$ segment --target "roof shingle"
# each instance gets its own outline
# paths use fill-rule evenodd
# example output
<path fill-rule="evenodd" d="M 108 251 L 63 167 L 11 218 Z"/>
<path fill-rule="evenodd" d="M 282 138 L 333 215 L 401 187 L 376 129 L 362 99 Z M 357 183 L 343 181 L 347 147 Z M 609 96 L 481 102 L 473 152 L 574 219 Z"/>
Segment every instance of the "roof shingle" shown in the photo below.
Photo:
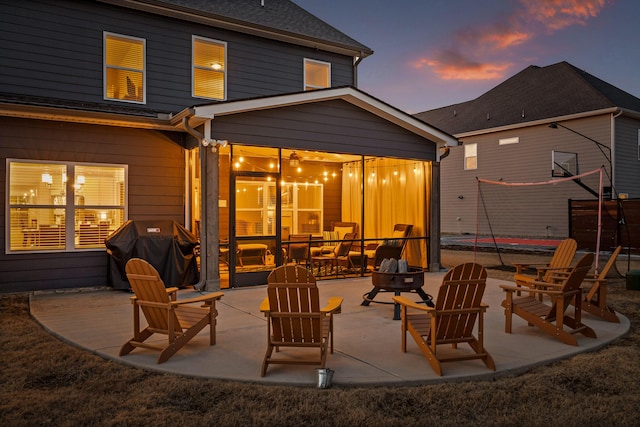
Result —
<path fill-rule="evenodd" d="M 202 16 L 239 22 L 255 26 L 275 30 L 282 33 L 286 33 L 309 39 L 313 39 L 348 48 L 361 52 L 366 56 L 374 53 L 370 48 L 352 38 L 313 15 L 290 0 L 239 0 L 140 0 L 140 3 L 145 3 L 192 11 Z"/>
<path fill-rule="evenodd" d="M 453 135 L 510 125 L 616 107 L 640 112 L 640 99 L 566 62 L 562 62 L 545 67 L 530 66 L 477 98 L 473 100 L 419 113 L 415 116 Z"/>

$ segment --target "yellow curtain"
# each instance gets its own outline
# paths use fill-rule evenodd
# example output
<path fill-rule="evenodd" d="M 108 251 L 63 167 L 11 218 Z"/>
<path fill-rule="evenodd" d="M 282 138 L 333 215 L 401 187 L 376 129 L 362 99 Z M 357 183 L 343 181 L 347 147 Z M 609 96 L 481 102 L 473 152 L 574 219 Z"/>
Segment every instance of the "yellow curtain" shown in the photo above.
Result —
<path fill-rule="evenodd" d="M 362 162 L 346 163 L 343 167 L 342 216 L 345 221 L 360 222 L 361 216 L 362 198 L 364 193 L 364 238 L 369 239 L 378 239 L 391 238 L 394 224 L 413 224 L 412 237 L 423 237 L 427 235 L 425 228 L 425 220 L 428 213 L 428 187 L 430 189 L 429 164 L 421 161 L 381 158 L 370 158 L 365 160 L 363 184 Z M 426 241 L 413 240 L 408 242 L 405 251 L 405 257 L 412 266 L 427 267 Z"/>

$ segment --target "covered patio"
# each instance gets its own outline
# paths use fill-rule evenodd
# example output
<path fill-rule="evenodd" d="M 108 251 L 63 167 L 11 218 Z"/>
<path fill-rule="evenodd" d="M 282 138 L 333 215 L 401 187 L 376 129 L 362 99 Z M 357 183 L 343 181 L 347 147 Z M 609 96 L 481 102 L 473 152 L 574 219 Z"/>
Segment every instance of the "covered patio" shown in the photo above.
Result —
<path fill-rule="evenodd" d="M 414 265 L 432 269 L 439 269 L 439 160 L 458 141 L 451 136 L 355 88 L 341 87 L 196 106 L 183 112 L 183 126 L 193 137 L 188 144 L 188 153 L 186 222 L 199 236 L 201 243 L 201 283 L 197 286 L 208 290 L 265 284 L 267 275 L 272 268 L 285 262 L 281 248 L 288 245 L 290 236 L 303 237 L 312 247 L 335 246 L 345 235 L 341 232 L 333 238 L 326 234 L 336 231 L 334 223 L 355 223 L 353 245 L 363 256 L 368 244 L 379 244 L 393 237 L 395 224 L 411 224 L 412 232 L 403 254 Z M 358 266 L 367 261 L 361 257 Z"/>
<path fill-rule="evenodd" d="M 333 385 L 403 385 L 486 379 L 523 372 L 533 367 L 598 349 L 626 333 L 630 327 L 630 321 L 621 314 L 619 324 L 605 322 L 587 313 L 583 313 L 583 320 L 596 331 L 598 338 L 594 339 L 578 336 L 579 347 L 569 346 L 527 325 L 522 319 L 515 320 L 512 335 L 504 332 L 504 311 L 499 303 L 505 298 L 499 284 L 508 282 L 488 278 L 484 299 L 489 306 L 485 319 L 485 347 L 495 360 L 497 371 L 490 371 L 480 360 L 444 363 L 442 377 L 437 377 L 412 340 L 408 345 L 407 353 L 401 353 L 400 321 L 393 321 L 393 306 L 386 304 L 361 305 L 362 295 L 371 289 L 371 277 L 360 277 L 343 280 L 325 280 L 318 283 L 322 302 L 332 295 L 343 296 L 342 313 L 335 317 L 335 352 L 327 358 L 327 367 L 334 370 Z M 139 349 L 124 357 L 118 357 L 119 349 L 131 336 L 132 308 L 128 293 L 104 288 L 65 293 L 37 292 L 30 297 L 31 314 L 47 330 L 62 340 L 108 359 L 150 370 L 180 375 L 272 384 L 316 385 L 317 375 L 313 366 L 275 366 L 261 379 L 260 367 L 266 346 L 266 321 L 258 309 L 267 292 L 264 285 L 250 288 L 225 290 L 223 299 L 218 302 L 217 344 L 210 347 L 206 329 L 163 365 L 156 364 L 157 352 Z M 445 272 L 425 273 L 424 290 L 431 295 L 435 294 Z M 193 295 L 194 290 L 181 290 L 180 299 Z M 391 294 L 384 294 L 379 300 L 390 301 Z M 455 351 L 467 351 L 464 345 Z"/>

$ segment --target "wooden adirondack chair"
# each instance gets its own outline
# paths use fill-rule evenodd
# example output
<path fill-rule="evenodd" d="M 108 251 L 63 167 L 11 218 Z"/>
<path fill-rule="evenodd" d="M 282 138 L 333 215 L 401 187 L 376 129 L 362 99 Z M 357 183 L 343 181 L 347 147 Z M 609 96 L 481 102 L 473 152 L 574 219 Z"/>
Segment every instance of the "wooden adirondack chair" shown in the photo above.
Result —
<path fill-rule="evenodd" d="M 313 275 L 311 271 L 306 268 L 299 265 L 283 265 L 272 270 L 267 279 L 268 283 L 316 283 L 316 279 Z M 267 302 L 266 298 L 263 302 Z"/>
<path fill-rule="evenodd" d="M 584 298 L 582 302 L 582 309 L 603 319 L 610 322 L 619 323 L 620 320 L 613 309 L 608 306 L 606 301 L 607 287 L 607 275 L 615 263 L 617 257 L 622 250 L 622 246 L 618 246 L 614 251 L 602 270 L 597 274 L 588 273 L 581 286 L 584 291 Z M 569 273 L 559 273 L 553 276 L 554 281 L 560 280 Z M 588 288 L 584 285 L 590 285 Z"/>
<path fill-rule="evenodd" d="M 161 350 L 157 363 L 164 363 L 206 326 L 210 325 L 210 345 L 215 345 L 216 338 L 215 331 L 217 313 L 214 302 L 223 296 L 223 292 L 216 292 L 194 298 L 177 301 L 177 295 L 178 287 L 166 288 L 156 269 L 146 261 L 138 258 L 133 258 L 127 262 L 125 269 L 128 280 L 135 294 L 131 299 L 133 306 L 133 320 L 134 336 L 120 349 L 120 357 L 129 354 L 134 348 L 139 347 Z M 168 341 L 163 345 L 157 345 L 144 342 L 155 333 L 168 335 Z M 140 322 L 140 309 L 149 325 L 142 330 Z M 190 306 L 196 303 L 200 305 L 198 307 Z"/>
<path fill-rule="evenodd" d="M 299 265 L 283 265 L 272 270 L 267 279 L 268 283 L 316 283 L 316 279 L 310 270 Z M 333 352 L 333 313 L 331 313 L 330 318 L 329 331 L 331 352 Z M 268 297 L 265 297 L 260 306 L 260 311 L 266 313 L 269 309 L 269 301 Z"/>
<path fill-rule="evenodd" d="M 505 331 L 511 334 L 512 326 L 512 315 L 515 314 L 527 321 L 529 325 L 537 326 L 545 332 L 560 339 L 564 343 L 577 346 L 577 341 L 573 335 L 579 333 L 592 338 L 596 338 L 595 331 L 581 322 L 582 292 L 580 286 L 587 274 L 595 256 L 591 253 L 586 253 L 578 262 L 568 275 L 559 283 L 536 281 L 532 282 L 532 287 L 529 291 L 531 295 L 515 298 L 514 294 L 521 290 L 519 286 L 505 285 L 499 285 L 506 291 L 506 299 L 501 303 L 505 310 Z M 535 294 L 541 294 L 548 295 L 551 299 L 551 307 L 535 298 Z M 573 316 L 568 315 L 569 305 L 574 305 Z"/>
<path fill-rule="evenodd" d="M 592 285 L 587 292 L 584 299 L 582 308 L 590 313 L 600 317 L 605 320 L 611 322 L 619 323 L 620 321 L 613 309 L 608 306 L 606 301 L 607 287 L 607 275 L 615 263 L 617 257 L 622 249 L 622 246 L 618 246 L 614 251 L 602 270 L 598 275 L 587 275 L 583 283 Z"/>
<path fill-rule="evenodd" d="M 318 288 L 315 283 L 269 283 L 267 289 L 267 302 L 261 303 L 261 309 L 267 318 L 267 348 L 261 370 L 261 376 L 265 375 L 269 364 L 304 364 L 319 365 L 324 369 L 328 350 L 333 352 L 333 326 L 332 315 L 340 312 L 343 299 L 339 297 L 331 297 L 326 307 L 320 308 Z M 313 349 L 317 351 L 300 358 L 299 354 L 287 356 L 282 355 L 277 357 L 273 354 L 274 349 L 278 352 L 281 347 Z"/>
<path fill-rule="evenodd" d="M 466 263 L 455 267 L 446 274 L 440 287 L 434 308 L 416 303 L 403 296 L 393 296 L 392 299 L 401 306 L 402 332 L 402 351 L 406 353 L 406 337 L 407 331 L 411 335 L 437 375 L 442 375 L 441 362 L 477 359 L 481 359 L 489 369 L 495 370 L 495 364 L 490 354 L 484 349 L 483 338 L 483 321 L 487 306 L 481 302 L 486 285 L 487 272 L 480 264 Z M 437 345 L 450 344 L 456 349 L 458 343 L 468 343 L 474 353 L 465 352 L 461 354 L 445 355 L 437 352 Z M 478 338 L 472 333 L 478 319 Z"/>
<path fill-rule="evenodd" d="M 556 249 L 553 256 L 548 264 L 538 264 L 514 263 L 516 270 L 514 277 L 516 285 L 521 286 L 532 287 L 532 282 L 537 281 L 550 282 L 550 275 L 560 271 L 569 271 L 577 249 L 577 242 L 573 239 L 569 238 L 562 241 Z M 525 269 L 536 269 L 536 276 L 524 274 Z"/>

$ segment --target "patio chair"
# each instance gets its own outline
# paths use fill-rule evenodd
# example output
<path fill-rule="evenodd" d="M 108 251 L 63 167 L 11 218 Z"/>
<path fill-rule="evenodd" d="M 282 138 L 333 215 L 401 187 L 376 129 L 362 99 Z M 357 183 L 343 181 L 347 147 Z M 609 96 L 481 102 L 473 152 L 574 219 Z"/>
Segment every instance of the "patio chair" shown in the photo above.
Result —
<path fill-rule="evenodd" d="M 216 292 L 201 296 L 177 301 L 177 287 L 166 288 L 156 269 L 146 261 L 138 258 L 133 258 L 126 263 L 126 274 L 135 295 L 131 299 L 133 306 L 133 322 L 134 336 L 121 347 L 119 355 L 123 356 L 128 354 L 137 347 L 149 348 L 162 351 L 156 363 L 164 363 L 189 341 L 208 325 L 210 326 L 209 340 L 211 345 L 215 345 L 216 338 L 215 331 L 217 313 L 214 302 L 223 296 L 223 292 Z M 146 342 L 153 334 L 167 335 L 167 341 L 163 344 L 153 344 Z M 149 325 L 142 330 L 140 322 L 140 309 Z M 198 304 L 197 308 L 188 305 Z"/>
<path fill-rule="evenodd" d="M 293 234 L 288 237 L 289 243 L 283 244 L 283 251 L 285 260 L 285 264 L 294 261 L 298 264 L 308 265 L 310 258 L 310 243 L 312 236 L 311 234 Z"/>
<path fill-rule="evenodd" d="M 374 243 L 370 243 L 366 245 L 364 253 L 367 255 L 368 265 L 375 270 L 379 267 L 382 261 L 387 258 L 400 259 L 401 257 L 407 242 L 407 238 L 411 233 L 413 225 L 407 224 L 395 224 L 392 235 L 390 239 L 385 239 L 382 244 Z"/>
<path fill-rule="evenodd" d="M 334 253 L 341 240 L 345 239 L 346 233 L 357 233 L 358 224 L 354 222 L 332 222 L 331 227 L 331 231 L 322 231 L 324 244 L 322 246 L 310 247 L 311 256 L 317 256 Z"/>
<path fill-rule="evenodd" d="M 570 273 L 560 283 L 533 281 L 529 296 L 514 297 L 514 293 L 520 292 L 521 288 L 517 286 L 507 285 L 500 285 L 506 293 L 506 299 L 501 303 L 505 310 L 505 332 L 512 333 L 512 314 L 517 315 L 525 320 L 530 325 L 536 326 L 546 333 L 558 338 L 566 344 L 577 346 L 577 341 L 573 335 L 579 333 L 592 338 L 596 338 L 595 331 L 581 322 L 582 293 L 580 286 L 587 274 L 595 256 L 591 253 L 586 253 L 577 263 Z M 551 300 L 551 305 L 546 304 L 536 298 L 536 294 L 549 296 Z M 574 305 L 573 315 L 569 315 L 568 307 Z"/>
<path fill-rule="evenodd" d="M 534 281 L 542 281 L 547 282 L 551 281 L 550 276 L 555 273 L 562 271 L 569 271 L 577 249 L 577 242 L 573 239 L 569 238 L 562 241 L 558 246 L 548 264 L 516 263 L 512 264 L 516 267 L 516 272 L 514 276 L 514 280 L 517 286 L 523 286 L 531 288 Z M 526 269 L 536 269 L 536 276 L 524 274 Z"/>
<path fill-rule="evenodd" d="M 316 283 L 316 279 L 310 270 L 298 265 L 283 265 L 272 270 L 268 276 L 267 281 L 269 283 Z M 267 298 L 263 301 L 267 303 Z"/>
<path fill-rule="evenodd" d="M 316 279 L 310 270 L 298 265 L 283 265 L 272 270 L 267 279 L 268 283 L 309 283 L 316 284 Z M 261 312 L 267 312 L 269 309 L 269 301 L 268 297 L 265 297 L 260 306 Z M 333 316 L 330 316 L 329 332 L 330 334 L 330 344 L 332 350 L 333 348 Z"/>
<path fill-rule="evenodd" d="M 480 264 L 466 263 L 454 267 L 445 276 L 439 290 L 434 308 L 416 303 L 403 296 L 392 297 L 395 302 L 400 305 L 402 324 L 402 351 L 406 352 L 406 336 L 408 331 L 437 375 L 442 376 L 441 363 L 445 362 L 475 359 L 481 359 L 489 369 L 496 370 L 494 360 L 484 348 L 483 339 L 484 315 L 488 306 L 482 303 L 482 299 L 486 285 L 487 272 Z M 473 352 L 462 352 L 457 349 L 458 343 L 468 343 Z M 452 350 L 445 353 L 437 351 L 437 345 L 452 344 Z M 473 332 L 477 319 L 478 328 L 477 339 Z"/>
<path fill-rule="evenodd" d="M 582 304 L 582 309 L 603 319 L 610 322 L 619 323 L 620 321 L 614 310 L 607 305 L 606 297 L 607 291 L 607 275 L 615 263 L 617 257 L 622 250 L 622 246 L 618 246 L 614 251 L 600 273 L 596 275 L 594 274 L 588 275 L 583 282 L 583 285 L 587 284 L 591 285 L 586 294 Z"/>
<path fill-rule="evenodd" d="M 614 310 L 607 305 L 606 297 L 607 293 L 607 275 L 615 263 L 617 257 L 622 250 L 622 246 L 618 246 L 613 252 L 611 256 L 603 268 L 598 274 L 588 273 L 582 284 L 584 298 L 582 302 L 582 309 L 609 322 L 619 323 L 620 321 Z M 559 273 L 554 276 L 554 281 L 562 278 L 569 273 Z"/>
<path fill-rule="evenodd" d="M 318 275 L 321 275 L 321 271 L 324 270 L 325 275 L 327 275 L 327 267 L 330 267 L 331 271 L 335 270 L 335 275 L 342 274 L 347 270 L 356 269 L 352 264 L 351 266 L 352 259 L 350 256 L 351 247 L 358 234 L 354 233 L 346 233 L 342 241 L 335 247 L 333 252 L 312 257 L 312 267 L 317 266 Z"/>
<path fill-rule="evenodd" d="M 260 308 L 267 318 L 267 348 L 262 365 L 261 376 L 265 376 L 269 364 L 320 365 L 321 369 L 325 367 L 328 350 L 333 354 L 333 315 L 341 312 L 342 297 L 330 297 L 328 304 L 324 308 L 320 308 L 319 295 L 318 289 L 315 283 L 269 283 L 267 289 L 267 303 L 263 302 Z M 296 349 L 286 354 L 279 353 L 282 347 Z M 301 354 L 300 349 L 312 351 Z M 274 356 L 274 348 L 279 355 Z"/>

